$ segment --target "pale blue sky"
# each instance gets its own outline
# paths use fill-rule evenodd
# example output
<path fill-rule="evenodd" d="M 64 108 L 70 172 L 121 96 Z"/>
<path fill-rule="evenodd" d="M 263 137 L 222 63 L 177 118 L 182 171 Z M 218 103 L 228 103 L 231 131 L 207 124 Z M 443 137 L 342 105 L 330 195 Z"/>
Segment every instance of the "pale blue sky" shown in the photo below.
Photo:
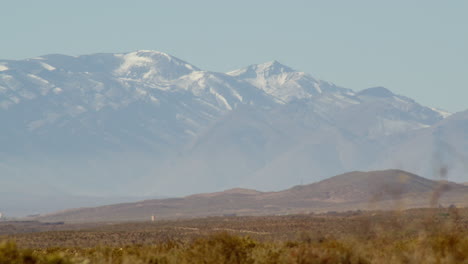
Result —
<path fill-rule="evenodd" d="M 100 52 L 119 52 L 147 49 L 157 50 L 169 53 L 207 70 L 224 72 L 252 64 L 265 62 L 275 59 L 293 68 L 307 72 L 318 78 L 333 82 L 339 85 L 357 90 L 374 86 L 384 86 L 397 93 L 412 97 L 420 103 L 445 109 L 453 112 L 468 109 L 468 1 L 462 0 L 402 0 L 382 1 L 378 0 L 266 1 L 243 0 L 233 1 L 214 0 L 180 1 L 115 1 L 19 0 L 0 0 L 0 59 L 20 59 L 53 53 L 76 55 Z"/>

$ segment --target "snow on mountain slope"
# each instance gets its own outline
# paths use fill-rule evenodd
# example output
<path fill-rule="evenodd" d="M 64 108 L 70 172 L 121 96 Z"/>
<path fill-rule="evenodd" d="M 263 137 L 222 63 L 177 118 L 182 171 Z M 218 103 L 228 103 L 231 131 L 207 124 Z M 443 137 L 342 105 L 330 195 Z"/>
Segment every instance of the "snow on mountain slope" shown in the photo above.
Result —
<path fill-rule="evenodd" d="M 194 71 L 199 71 L 200 69 L 179 59 L 164 53 L 155 51 L 145 51 L 139 51 L 122 54 L 115 54 L 116 57 L 122 60 L 118 68 L 114 70 L 114 74 L 118 77 L 125 80 L 130 80 L 142 82 L 147 82 L 162 83 L 177 79 Z"/>
<path fill-rule="evenodd" d="M 157 147 L 185 144 L 217 118 L 241 104 L 253 104 L 259 107 L 270 107 L 277 102 L 268 95 L 248 84 L 237 80 L 225 74 L 205 72 L 181 60 L 161 52 L 149 51 L 138 51 L 122 54 L 97 54 L 74 57 L 62 55 L 49 55 L 21 61 L 2 61 L 4 71 L 0 72 L 0 104 L 2 121 L 9 124 L 9 131 L 0 136 L 6 141 L 28 141 L 37 142 L 37 135 L 59 132 L 65 142 L 69 138 L 79 136 L 84 141 L 95 142 L 90 146 L 95 146 L 97 140 L 109 145 L 119 142 L 131 146 L 136 140 L 144 144 Z"/>
<path fill-rule="evenodd" d="M 3 71 L 5 71 L 9 69 L 6 65 L 2 64 L 0 64 L 0 72 Z"/>
<path fill-rule="evenodd" d="M 363 90 L 357 93 L 349 89 L 340 87 L 328 82 L 317 80 L 305 73 L 296 71 L 275 61 L 249 66 L 248 67 L 227 73 L 238 79 L 252 84 L 285 103 L 289 103 L 299 100 L 305 100 L 314 103 L 314 112 L 337 123 L 348 123 L 359 134 L 374 136 L 389 135 L 426 127 L 446 117 L 448 115 L 420 105 L 410 98 L 394 94 L 389 90 L 383 87 L 376 87 Z M 356 119 L 361 121 L 355 122 Z"/>
<path fill-rule="evenodd" d="M 281 100 L 285 103 L 298 99 L 305 99 L 313 97 L 319 94 L 334 92 L 347 93 L 352 94 L 351 90 L 339 87 L 331 83 L 317 80 L 305 73 L 296 71 L 276 61 L 260 64 L 252 65 L 245 68 L 229 72 L 228 75 L 235 77 L 238 79 L 246 81 Z"/>
<path fill-rule="evenodd" d="M 332 118 L 334 123 L 339 124 L 344 128 L 357 135 L 375 138 L 402 133 L 431 126 L 444 118 L 440 113 L 421 105 L 409 98 L 394 94 L 388 89 L 381 87 L 364 89 L 352 97 L 357 103 L 348 106 L 345 111 L 340 111 L 335 113 Z"/>
<path fill-rule="evenodd" d="M 19 61 L 0 60 L 0 161 L 10 166 L 0 166 L 0 177 L 27 178 L 34 173 L 37 182 L 54 182 L 54 188 L 90 194 L 125 191 L 127 195 L 144 192 L 171 195 L 203 191 L 215 191 L 219 188 L 245 187 L 255 178 L 258 182 L 269 181 L 271 188 L 281 188 L 297 183 L 298 179 L 311 180 L 343 172 L 348 169 L 363 169 L 370 164 L 377 164 L 381 149 L 386 150 L 388 146 L 380 142 L 389 137 L 406 138 L 410 132 L 433 126 L 448 115 L 421 105 L 410 99 L 380 87 L 357 92 L 320 80 L 274 61 L 227 73 L 205 71 L 182 60 L 161 52 L 143 50 L 117 54 L 105 53 L 77 56 L 53 54 Z M 100 186 L 110 186 L 105 191 Z M 183 188 L 181 182 L 187 183 Z"/>
<path fill-rule="evenodd" d="M 452 115 L 452 113 L 448 112 L 447 111 L 432 107 L 431 106 L 431 110 L 432 110 L 440 114 L 440 116 L 443 116 L 441 117 L 446 118 Z"/>

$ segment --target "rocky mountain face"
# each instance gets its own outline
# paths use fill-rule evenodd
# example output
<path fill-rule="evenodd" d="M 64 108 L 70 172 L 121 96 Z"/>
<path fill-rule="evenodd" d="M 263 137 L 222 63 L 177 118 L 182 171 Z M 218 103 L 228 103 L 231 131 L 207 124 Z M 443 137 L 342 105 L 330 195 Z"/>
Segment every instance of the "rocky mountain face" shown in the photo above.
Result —
<path fill-rule="evenodd" d="M 175 57 L 157 51 L 137 51 L 123 54 L 97 54 L 80 56 L 50 55 L 18 61 L 0 60 L 0 191 L 45 192 L 57 191 L 82 195 L 180 195 L 238 187 L 250 187 L 265 190 L 276 190 L 304 182 L 311 182 L 352 170 L 403 168 L 430 178 L 439 167 L 446 171 L 443 176 L 453 180 L 466 180 L 466 165 L 468 117 L 465 112 L 452 115 L 421 105 L 409 98 L 394 94 L 384 87 L 374 87 L 357 92 L 323 81 L 274 61 L 226 73 L 204 71 Z"/>

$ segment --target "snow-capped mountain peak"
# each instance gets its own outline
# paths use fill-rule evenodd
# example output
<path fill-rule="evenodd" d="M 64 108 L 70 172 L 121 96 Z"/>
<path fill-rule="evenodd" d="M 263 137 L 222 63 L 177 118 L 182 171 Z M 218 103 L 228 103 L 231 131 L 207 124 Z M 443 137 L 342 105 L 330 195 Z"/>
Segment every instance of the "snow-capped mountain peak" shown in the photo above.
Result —
<path fill-rule="evenodd" d="M 199 71 L 200 69 L 182 60 L 162 52 L 146 50 L 141 50 L 128 53 L 115 54 L 116 57 L 121 59 L 121 64 L 114 72 L 117 76 L 132 79 L 155 80 L 173 80 L 185 75 L 189 74 L 194 71 Z"/>
<path fill-rule="evenodd" d="M 267 78 L 271 76 L 278 75 L 285 73 L 292 73 L 296 71 L 289 67 L 280 63 L 280 62 L 275 60 L 267 62 L 260 64 L 254 64 L 247 67 L 229 72 L 227 74 L 235 77 L 244 78 L 253 78 L 262 77 Z"/>
<path fill-rule="evenodd" d="M 257 64 L 251 65 L 245 68 L 229 72 L 227 74 L 240 80 L 245 81 L 284 102 L 287 103 L 294 100 L 311 98 L 323 93 L 336 92 L 349 93 L 350 90 L 335 85 L 331 83 L 318 80 L 309 75 L 304 72 L 296 71 L 290 67 L 282 64 L 277 61 L 271 61 L 261 64 Z"/>

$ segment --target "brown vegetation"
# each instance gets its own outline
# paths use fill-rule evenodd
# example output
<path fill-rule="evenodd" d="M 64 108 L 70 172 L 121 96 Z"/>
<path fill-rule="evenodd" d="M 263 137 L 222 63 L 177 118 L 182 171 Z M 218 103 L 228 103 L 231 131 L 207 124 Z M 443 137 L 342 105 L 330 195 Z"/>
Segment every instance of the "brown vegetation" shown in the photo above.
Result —
<path fill-rule="evenodd" d="M 76 229 L 69 230 L 26 233 L 19 233 L 1 236 L 0 240 L 11 241 L 3 243 L 0 247 L 0 263 L 189 263 L 468 263 L 468 209 L 445 208 L 447 209 L 416 209 L 404 211 L 382 212 L 384 211 L 333 213 L 314 215 L 303 215 L 256 217 L 215 217 L 169 221 L 111 224 L 80 225 L 69 225 L 57 226 L 58 229 Z M 40 225 L 37 230 L 52 227 Z"/>

